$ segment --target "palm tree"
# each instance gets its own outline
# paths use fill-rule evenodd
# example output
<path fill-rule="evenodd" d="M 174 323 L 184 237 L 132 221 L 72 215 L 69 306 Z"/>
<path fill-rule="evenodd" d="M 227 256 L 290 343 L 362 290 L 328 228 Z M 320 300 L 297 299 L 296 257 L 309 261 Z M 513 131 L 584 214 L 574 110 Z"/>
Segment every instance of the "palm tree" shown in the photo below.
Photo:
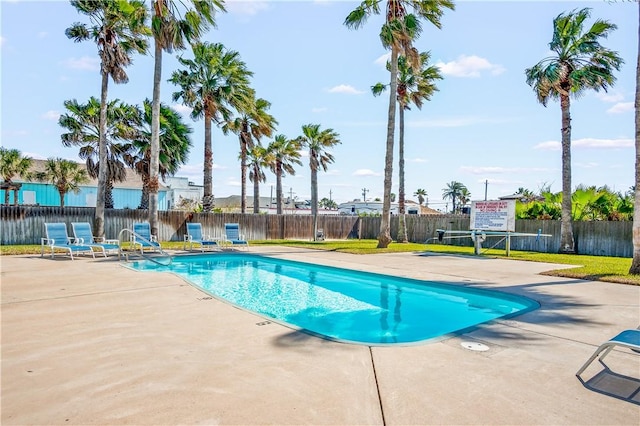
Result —
<path fill-rule="evenodd" d="M 147 48 L 146 36 L 150 34 L 146 26 L 147 10 L 143 0 L 71 0 L 71 5 L 75 7 L 79 12 L 88 16 L 91 22 L 91 27 L 85 24 L 77 23 L 67 29 L 65 35 L 76 42 L 92 39 L 98 45 L 98 52 L 101 62 L 101 94 L 99 122 L 103 124 L 99 127 L 97 146 L 99 163 L 107 164 L 107 140 L 106 129 L 107 123 L 108 81 L 109 75 L 116 84 L 129 82 L 125 69 L 131 62 L 131 55 L 135 52 L 146 54 Z M 96 202 L 95 221 L 93 229 L 98 237 L 104 236 L 104 211 L 106 204 L 106 194 L 108 178 L 108 172 L 104 166 L 98 173 L 98 188 Z"/>
<path fill-rule="evenodd" d="M 60 207 L 64 207 L 64 197 L 67 193 L 72 191 L 77 194 L 80 190 L 80 185 L 89 182 L 87 170 L 83 168 L 76 162 L 60 158 L 49 158 L 45 163 L 44 171 L 37 173 L 37 179 L 41 181 L 46 181 L 54 185 L 59 193 L 60 199 Z"/>
<path fill-rule="evenodd" d="M 378 248 L 386 248 L 391 241 L 390 230 L 390 217 L 393 158 L 397 82 L 398 66 L 398 58 L 401 54 L 405 56 L 409 65 L 418 69 L 420 62 L 419 54 L 412 44 L 421 32 L 420 19 L 425 19 L 438 28 L 442 27 L 440 21 L 443 14 L 443 8 L 454 9 L 454 3 L 450 0 L 387 0 L 386 5 L 386 18 L 381 30 L 380 37 L 384 48 L 391 50 L 390 68 L 389 101 L 385 161 L 384 192 L 382 217 L 380 231 L 378 238 Z M 382 0 L 364 0 L 359 6 L 348 15 L 344 22 L 347 27 L 357 29 L 364 25 L 370 16 L 380 14 Z M 407 13 L 407 9 L 411 9 L 415 14 Z"/>
<path fill-rule="evenodd" d="M 590 8 L 585 8 L 578 11 L 558 15 L 553 21 L 553 36 L 549 46 L 553 55 L 542 60 L 532 67 L 525 70 L 527 84 L 532 86 L 539 102 L 545 107 L 549 99 L 559 99 L 562 113 L 562 190 L 563 194 L 562 209 L 560 253 L 576 253 L 571 220 L 571 131 L 570 98 L 581 96 L 588 88 L 596 91 L 605 90 L 615 82 L 613 70 L 619 70 L 623 61 L 616 53 L 600 45 L 598 39 L 607 37 L 609 33 L 618 28 L 614 24 L 599 19 L 584 33 L 583 24 L 590 15 Z"/>
<path fill-rule="evenodd" d="M 267 148 L 269 161 L 269 166 L 276 176 L 276 192 L 277 214 L 282 214 L 283 210 L 282 183 L 282 178 L 287 173 L 290 175 L 295 175 L 294 164 L 301 165 L 300 156 L 301 142 L 297 139 L 288 139 L 285 135 L 279 134 L 274 139 Z"/>
<path fill-rule="evenodd" d="M 253 95 L 251 100 L 248 104 L 245 109 L 239 111 L 240 116 L 232 119 L 231 121 L 224 124 L 222 128 L 225 135 L 230 131 L 238 135 L 240 144 L 241 178 L 241 213 L 246 213 L 246 191 L 247 151 L 255 146 L 256 141 L 258 144 L 262 137 L 271 137 L 276 125 L 278 124 L 274 117 L 267 113 L 271 105 L 268 101 L 261 99 L 254 100 Z"/>
<path fill-rule="evenodd" d="M 176 173 L 181 165 L 186 164 L 189 152 L 192 146 L 190 135 L 193 131 L 189 126 L 183 123 L 181 115 L 166 105 L 161 104 L 160 113 L 160 134 L 159 173 L 163 179 Z M 141 199 L 138 209 L 148 209 L 150 189 L 151 137 L 152 111 L 152 104 L 147 98 L 143 104 L 143 110 L 139 111 L 141 124 L 136 137 L 132 142 L 135 152 L 125 155 L 125 162 L 141 176 L 143 183 Z"/>
<path fill-rule="evenodd" d="M 92 96 L 86 104 L 79 104 L 75 99 L 65 101 L 64 106 L 70 112 L 59 117 L 59 125 L 70 131 L 61 135 L 62 144 L 67 147 L 74 146 L 80 146 L 79 157 L 85 160 L 89 176 L 97 179 L 102 171 L 106 174 L 104 201 L 104 208 L 113 208 L 113 202 L 112 191 L 114 182 L 123 182 L 126 178 L 126 166 L 123 160 L 132 148 L 132 144 L 127 142 L 136 136 L 136 130 L 139 125 L 139 116 L 137 108 L 126 104 L 116 99 L 107 104 L 105 122 L 101 120 L 102 110 L 100 102 Z M 102 138 L 106 151 L 106 160 L 101 160 L 99 153 L 99 144 Z"/>
<path fill-rule="evenodd" d="M 629 271 L 630 274 L 640 274 L 640 45 L 639 43 L 637 56 L 636 79 L 635 108 L 635 147 L 636 151 L 635 172 L 635 194 L 633 216 L 633 257 L 632 264 Z M 640 44 L 640 2 L 638 2 L 639 8 L 639 18 L 638 41 Z"/>
<path fill-rule="evenodd" d="M 320 131 L 320 124 L 308 124 L 302 126 L 303 135 L 298 139 L 302 146 L 309 149 L 309 164 L 311 172 L 311 208 L 313 227 L 313 240 L 317 241 L 318 191 L 318 169 L 321 168 L 326 172 L 328 165 L 334 161 L 333 155 L 327 150 L 340 143 L 339 134 L 330 128 Z"/>
<path fill-rule="evenodd" d="M 398 234 L 398 242 L 408 243 L 405 222 L 405 174 L 404 169 L 405 165 L 404 150 L 404 110 L 410 110 L 410 105 L 414 104 L 420 110 L 424 101 L 430 100 L 434 92 L 439 90 L 433 81 L 443 78 L 437 66 L 429 65 L 430 52 L 421 52 L 420 57 L 420 69 L 417 73 L 408 65 L 406 56 L 399 56 L 398 61 L 398 75 L 397 98 L 399 107 L 399 204 L 400 224 Z M 387 86 L 382 83 L 378 83 L 371 88 L 375 97 L 385 91 Z M 388 70 L 391 64 L 387 63 Z"/>
<path fill-rule="evenodd" d="M 422 204 L 425 200 L 425 199 L 428 195 L 426 190 L 421 188 L 419 189 L 417 189 L 414 193 L 414 195 L 418 197 L 418 201 L 420 206 L 422 206 Z"/>
<path fill-rule="evenodd" d="M 462 192 L 466 187 L 461 183 L 457 181 L 451 181 L 443 190 L 443 199 L 451 199 L 452 203 L 452 213 L 456 214 L 456 202 L 459 198 Z"/>
<path fill-rule="evenodd" d="M 0 176 L 3 180 L 3 185 L 5 187 L 5 197 L 4 204 L 9 205 L 9 198 L 10 191 L 9 187 L 13 184 L 12 179 L 18 175 L 25 179 L 29 180 L 31 178 L 31 174 L 29 171 L 32 165 L 33 161 L 29 156 L 22 156 L 20 151 L 16 149 L 10 149 L 0 146 Z M 15 204 L 17 204 L 19 200 L 15 199 Z"/>
<path fill-rule="evenodd" d="M 260 207 L 259 203 L 260 197 L 259 184 L 262 182 L 266 182 L 266 176 L 263 169 L 270 165 L 270 159 L 268 150 L 264 147 L 258 144 L 256 144 L 247 150 L 246 157 L 247 155 L 247 165 L 249 169 L 249 179 L 253 184 L 253 213 L 257 215 L 260 211 Z"/>
<path fill-rule="evenodd" d="M 193 9 L 185 8 L 186 1 L 162 0 L 152 0 L 152 29 L 154 40 L 154 74 L 152 104 L 151 144 L 150 157 L 150 175 L 149 220 L 152 234 L 157 235 L 158 221 L 158 199 L 157 195 L 161 145 L 160 139 L 161 115 L 160 86 L 162 82 L 162 54 L 164 50 L 170 53 L 174 50 L 184 50 L 187 42 L 191 43 L 197 41 L 210 26 L 215 26 L 214 16 L 216 9 L 224 12 L 224 0 L 192 0 Z"/>
<path fill-rule="evenodd" d="M 467 187 L 463 186 L 460 191 L 460 194 L 458 195 L 458 199 L 460 203 L 460 206 L 463 207 L 471 200 L 471 194 Z"/>
<path fill-rule="evenodd" d="M 226 49 L 222 44 L 196 43 L 193 47 L 194 59 L 179 58 L 179 62 L 187 69 L 174 71 L 169 81 L 181 87 L 181 91 L 173 94 L 173 101 L 182 100 L 184 104 L 192 108 L 191 117 L 195 120 L 204 117 L 205 130 L 204 151 L 204 185 L 203 212 L 210 212 L 213 204 L 212 179 L 213 160 L 211 130 L 211 123 L 214 119 L 217 123 L 230 121 L 232 114 L 231 109 L 242 110 L 250 104 L 253 92 L 249 86 L 249 78 L 252 74 L 240 58 L 238 52 Z"/>

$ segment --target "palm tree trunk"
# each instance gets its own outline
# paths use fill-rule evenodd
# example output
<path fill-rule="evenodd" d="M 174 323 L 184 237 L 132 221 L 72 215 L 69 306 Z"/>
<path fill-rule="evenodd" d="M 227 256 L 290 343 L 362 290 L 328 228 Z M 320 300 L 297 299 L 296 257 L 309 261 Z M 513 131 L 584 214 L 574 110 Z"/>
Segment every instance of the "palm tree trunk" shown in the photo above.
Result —
<path fill-rule="evenodd" d="M 160 128 L 160 90 L 162 66 L 162 48 L 158 40 L 155 41 L 154 75 L 152 107 L 151 132 L 150 157 L 148 191 L 148 209 L 149 207 L 148 217 L 152 235 L 158 235 L 158 197 L 159 181 L 158 177 L 159 173 L 159 156 L 160 144 L 159 140 Z"/>
<path fill-rule="evenodd" d="M 276 190 L 277 212 L 278 215 L 282 214 L 283 210 L 282 189 L 282 168 L 279 163 L 276 167 Z"/>
<path fill-rule="evenodd" d="M 212 119 L 211 115 L 207 110 L 205 113 L 204 158 L 204 172 L 203 183 L 204 187 L 203 206 L 203 212 L 207 213 L 211 212 L 213 203 L 212 180 L 213 159 L 212 148 L 211 119 Z"/>
<path fill-rule="evenodd" d="M 572 211 L 571 188 L 571 128 L 570 105 L 570 99 L 568 94 L 561 94 L 562 126 L 562 197 L 561 230 L 561 239 L 559 252 L 569 254 L 576 253 L 572 229 L 572 219 L 571 215 Z"/>
<path fill-rule="evenodd" d="M 313 241 L 317 240 L 318 204 L 318 178 L 317 167 L 311 166 L 311 207 L 313 234 Z M 317 158 L 313 158 L 309 160 L 315 164 L 317 164 Z"/>
<path fill-rule="evenodd" d="M 63 191 L 59 191 L 60 203 L 60 207 L 63 208 L 64 208 L 64 199 L 65 193 Z"/>
<path fill-rule="evenodd" d="M 105 209 L 113 209 L 114 207 L 113 192 L 113 180 L 109 178 L 108 178 L 106 183 L 105 194 Z"/>
<path fill-rule="evenodd" d="M 139 207 L 137 208 L 140 209 L 145 210 L 149 208 L 149 179 L 147 175 L 142 175 L 142 179 L 143 183 L 141 198 Z M 156 235 L 158 234 L 153 234 Z"/>
<path fill-rule="evenodd" d="M 96 198 L 96 207 L 94 221 L 94 232 L 97 237 L 104 237 L 105 204 L 107 177 L 107 155 L 106 136 L 107 114 L 108 72 L 102 72 L 101 89 L 100 124 L 98 148 L 99 155 L 98 184 Z"/>
<path fill-rule="evenodd" d="M 5 199 L 4 203 L 5 205 L 9 205 L 10 194 L 10 190 L 8 187 L 5 191 Z"/>
<path fill-rule="evenodd" d="M 247 166 L 246 162 L 247 152 L 247 142 L 245 138 L 248 131 L 248 128 L 245 132 L 244 123 L 243 128 L 240 135 L 240 143 L 241 151 L 240 155 L 241 159 L 241 213 L 245 214 L 246 210 L 246 174 Z M 256 202 L 254 199 L 254 206 Z"/>
<path fill-rule="evenodd" d="M 629 272 L 631 274 L 640 274 L 640 2 L 638 2 L 639 9 L 638 46 L 636 76 L 635 111 L 635 148 L 636 152 L 635 173 L 635 194 L 632 232 L 633 238 L 633 260 Z"/>
<path fill-rule="evenodd" d="M 253 199 L 254 197 L 253 206 L 253 213 L 255 214 L 259 214 L 260 212 L 260 202 L 259 204 L 260 196 L 259 189 L 260 179 L 258 178 L 259 174 L 259 170 L 256 169 L 258 168 L 254 168 L 254 178 Z"/>
<path fill-rule="evenodd" d="M 404 168 L 405 164 L 404 153 L 404 115 L 405 105 L 400 101 L 399 108 L 399 189 L 398 193 L 399 211 L 399 225 L 397 241 L 401 243 L 407 243 L 408 239 L 406 230 L 405 211 L 405 181 Z"/>
<path fill-rule="evenodd" d="M 383 205 L 380 229 L 377 248 L 386 248 L 392 240 L 390 234 L 390 205 L 393 165 L 393 156 L 394 140 L 397 81 L 398 55 L 398 48 L 394 46 L 391 53 L 391 68 L 390 72 L 391 78 L 389 91 L 390 95 L 388 113 L 387 133 L 385 163 Z"/>

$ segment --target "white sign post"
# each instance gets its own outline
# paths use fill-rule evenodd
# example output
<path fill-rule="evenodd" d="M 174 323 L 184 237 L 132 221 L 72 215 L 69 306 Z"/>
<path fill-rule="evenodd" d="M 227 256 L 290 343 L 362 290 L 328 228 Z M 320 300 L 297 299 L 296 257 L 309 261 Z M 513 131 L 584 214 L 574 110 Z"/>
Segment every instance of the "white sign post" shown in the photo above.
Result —
<path fill-rule="evenodd" d="M 506 232 L 506 251 L 508 257 L 510 250 L 510 233 L 515 232 L 515 200 L 490 200 L 486 201 L 472 201 L 470 217 L 470 227 L 473 236 L 476 231 L 495 231 Z M 475 244 L 475 253 L 480 254 L 481 245 L 484 235 L 475 234 L 474 242 Z"/>

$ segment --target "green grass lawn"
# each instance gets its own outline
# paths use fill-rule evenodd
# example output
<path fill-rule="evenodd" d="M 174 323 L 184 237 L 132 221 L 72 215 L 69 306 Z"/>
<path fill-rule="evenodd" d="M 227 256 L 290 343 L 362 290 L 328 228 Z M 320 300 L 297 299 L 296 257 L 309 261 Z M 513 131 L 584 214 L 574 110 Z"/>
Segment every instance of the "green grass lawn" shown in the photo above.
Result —
<path fill-rule="evenodd" d="M 640 285 L 640 275 L 632 275 L 628 274 L 632 259 L 627 258 L 581 255 L 570 255 L 517 251 L 512 250 L 508 258 L 504 250 L 491 249 L 482 252 L 481 256 L 488 257 L 561 264 L 576 265 L 576 268 L 550 270 L 544 274 L 548 275 L 635 285 Z M 293 240 L 267 240 L 263 241 L 251 241 L 250 245 L 279 245 L 340 252 L 364 255 L 373 255 L 381 253 L 412 252 L 422 252 L 426 251 L 447 254 L 474 256 L 472 247 L 462 247 L 438 244 L 398 243 L 391 243 L 387 249 L 377 249 L 377 240 L 336 240 L 316 242 Z M 0 255 L 40 254 L 40 245 L 12 245 L 10 246 L 0 246 Z M 162 242 L 162 248 L 167 249 L 182 250 L 184 242 L 175 241 L 171 242 Z"/>

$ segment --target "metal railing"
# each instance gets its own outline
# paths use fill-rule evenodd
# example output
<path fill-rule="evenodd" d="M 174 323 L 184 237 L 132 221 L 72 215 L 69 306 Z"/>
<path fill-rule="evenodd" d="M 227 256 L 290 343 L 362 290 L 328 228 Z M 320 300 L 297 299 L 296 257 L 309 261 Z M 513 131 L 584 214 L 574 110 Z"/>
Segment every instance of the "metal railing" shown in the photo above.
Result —
<path fill-rule="evenodd" d="M 163 250 L 159 242 L 150 240 L 142 236 L 129 228 L 123 228 L 118 235 L 119 246 L 118 259 L 128 261 L 131 255 L 138 255 L 142 258 L 153 262 L 162 266 L 167 266 L 171 264 L 173 260 L 173 256 Z M 123 248 L 123 242 L 130 242 L 130 250 L 125 251 Z M 153 252 L 144 252 L 145 247 L 153 248 Z M 140 245 L 140 251 L 136 250 L 136 245 Z M 124 238 L 128 233 L 128 239 Z M 161 260 L 165 258 L 165 262 Z"/>

